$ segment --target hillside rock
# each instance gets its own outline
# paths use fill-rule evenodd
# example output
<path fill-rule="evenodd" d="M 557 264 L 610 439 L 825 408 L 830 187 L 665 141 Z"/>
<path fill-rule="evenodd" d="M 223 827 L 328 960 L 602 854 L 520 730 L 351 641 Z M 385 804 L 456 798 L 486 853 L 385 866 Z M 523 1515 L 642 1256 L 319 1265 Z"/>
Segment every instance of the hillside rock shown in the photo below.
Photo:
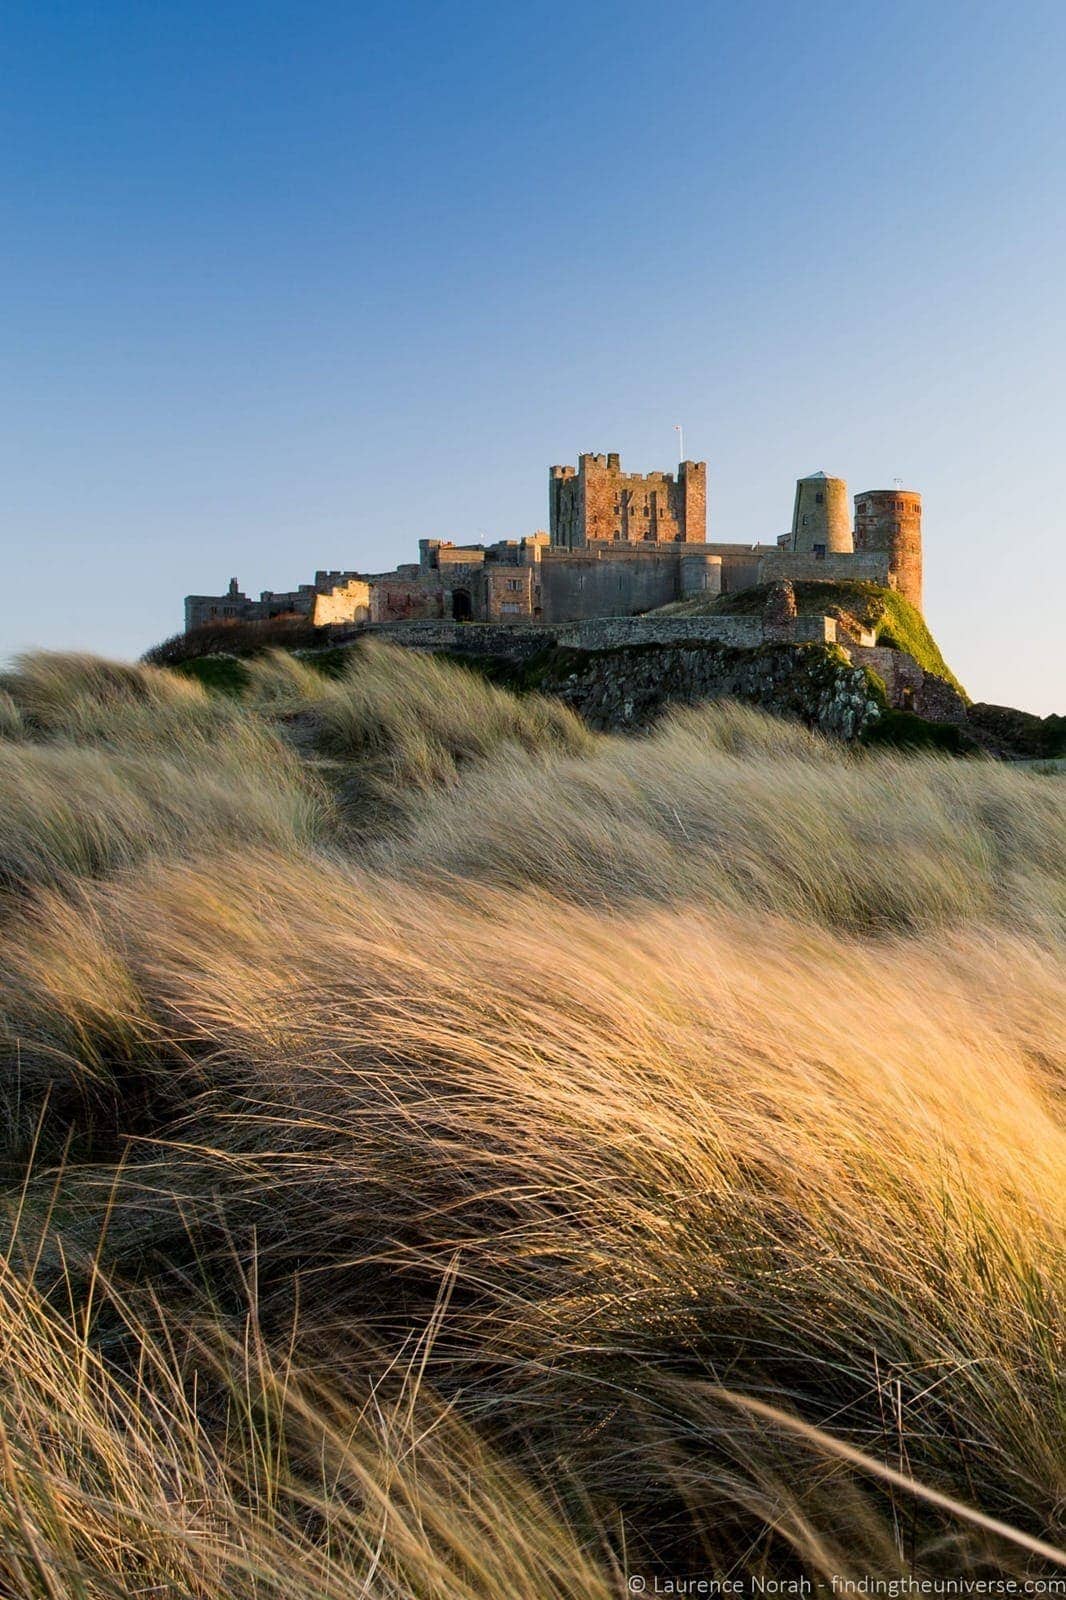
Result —
<path fill-rule="evenodd" d="M 865 673 L 835 648 L 818 645 L 768 645 L 756 650 L 739 650 L 696 643 L 674 646 L 642 646 L 591 652 L 559 652 L 557 661 L 547 663 L 536 687 L 559 696 L 595 728 L 604 731 L 629 731 L 650 725 L 668 704 L 728 698 L 755 704 L 772 713 L 796 717 L 825 732 L 851 741 L 882 715 Z"/>

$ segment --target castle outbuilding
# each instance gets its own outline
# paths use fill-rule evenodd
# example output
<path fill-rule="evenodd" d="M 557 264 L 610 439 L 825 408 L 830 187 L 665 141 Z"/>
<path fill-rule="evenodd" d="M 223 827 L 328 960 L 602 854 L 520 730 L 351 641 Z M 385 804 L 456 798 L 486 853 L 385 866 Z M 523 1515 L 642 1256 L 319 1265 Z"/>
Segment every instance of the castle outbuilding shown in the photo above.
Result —
<path fill-rule="evenodd" d="M 566 623 L 638 615 L 679 600 L 735 592 L 762 582 L 863 578 L 896 589 L 920 609 L 922 597 L 921 498 L 914 490 L 869 490 L 857 496 L 853 531 L 845 480 L 819 472 L 797 480 L 791 531 L 762 543 L 717 543 L 707 539 L 707 463 L 683 460 L 676 472 L 624 473 L 619 454 L 580 454 L 577 466 L 553 465 L 549 477 L 549 531 L 485 545 L 422 538 L 417 561 L 380 574 L 319 570 L 313 583 L 285 592 L 264 591 L 256 601 L 243 593 L 234 578 L 226 595 L 186 597 L 185 629 L 219 621 L 258 620 L 295 613 L 322 625 L 444 619 L 506 623 Z"/>

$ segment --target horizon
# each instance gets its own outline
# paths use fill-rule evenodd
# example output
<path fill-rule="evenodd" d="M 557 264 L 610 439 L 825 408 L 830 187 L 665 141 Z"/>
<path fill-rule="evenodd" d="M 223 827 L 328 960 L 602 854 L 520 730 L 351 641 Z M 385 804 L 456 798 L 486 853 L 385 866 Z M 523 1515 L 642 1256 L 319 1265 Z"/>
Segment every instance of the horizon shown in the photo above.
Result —
<path fill-rule="evenodd" d="M 973 699 L 1061 713 L 1060 366 L 1066 353 L 1060 282 L 1066 118 L 1058 87 L 1066 13 L 1044 0 L 1015 5 L 899 0 L 864 16 L 841 4 L 678 5 L 668 30 L 638 4 L 532 2 L 511 16 L 487 5 L 390 4 L 192 3 L 173 13 L 132 3 L 59 2 L 14 9 L 0 66 L 8 249 L 0 264 L 8 321 L 0 471 L 8 592 L 0 656 L 39 646 L 131 658 L 181 627 L 184 595 L 221 592 L 233 575 L 250 595 L 312 581 L 316 568 L 382 571 L 409 559 L 421 537 L 485 544 L 547 527 L 547 469 L 586 450 L 617 451 L 631 471 L 676 470 L 679 422 L 687 457 L 708 462 L 709 540 L 770 543 L 789 527 L 796 478 L 820 469 L 848 480 L 849 496 L 901 480 L 924 497 L 925 618 Z"/>

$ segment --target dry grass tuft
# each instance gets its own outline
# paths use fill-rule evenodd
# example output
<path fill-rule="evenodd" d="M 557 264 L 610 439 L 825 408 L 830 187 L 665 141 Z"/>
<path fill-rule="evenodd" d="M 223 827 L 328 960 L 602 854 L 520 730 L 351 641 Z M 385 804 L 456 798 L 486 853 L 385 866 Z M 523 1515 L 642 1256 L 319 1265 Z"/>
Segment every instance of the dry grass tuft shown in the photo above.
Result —
<path fill-rule="evenodd" d="M 267 858 L 241 861 L 252 915 L 198 871 L 180 866 L 96 898 L 144 1017 L 133 1048 L 173 1077 L 173 1060 L 197 1063 L 184 1116 L 170 1112 L 180 1147 L 127 1167 L 118 1202 L 112 1269 L 128 1275 L 143 1257 L 182 1262 L 191 1226 L 202 1270 L 226 1275 L 256 1240 L 261 1308 L 272 1327 L 292 1317 L 296 1279 L 306 1283 L 303 1336 L 358 1365 L 352 1332 L 411 1337 L 431 1318 L 442 1281 L 456 1276 L 443 1348 L 430 1367 L 444 1391 L 496 1426 L 513 1415 L 531 1458 L 574 1472 L 595 1502 L 623 1506 L 635 1539 L 677 1523 L 675 1468 L 713 1513 L 715 1545 L 732 1558 L 760 1532 L 751 1509 L 801 1482 L 806 1516 L 837 1527 L 822 1462 L 783 1472 L 780 1441 L 760 1455 L 759 1431 L 735 1420 L 710 1438 L 699 1384 L 728 1384 L 774 1401 L 909 1474 L 1026 1529 L 1045 1529 L 1064 1490 L 1054 1352 L 1065 1149 L 1044 1063 L 1033 1063 L 1023 1030 L 982 1010 L 988 958 L 1023 983 L 1033 956 L 968 935 L 942 963 L 937 942 L 866 948 L 777 921 L 772 926 L 689 910 L 608 920 L 537 896 L 456 895 Z M 908 1506 L 907 1561 L 933 1559 L 944 1528 Z M 204 1259 L 221 1203 L 231 1232 L 216 1270 Z M 705 1515 L 690 1509 L 689 1542 L 712 1537 Z M 1055 1049 L 1053 996 L 1041 1011 L 1046 1051 Z M 21 961 L 57 942 L 46 924 Z"/>
<path fill-rule="evenodd" d="M 246 699 L 258 709 L 269 711 L 292 712 L 311 710 L 329 697 L 334 690 L 332 681 L 301 659 L 284 650 L 275 650 L 250 659 L 245 664 L 248 681 L 245 693 Z"/>
<path fill-rule="evenodd" d="M 148 704 L 157 707 L 184 705 L 205 698 L 200 686 L 175 674 L 145 665 L 109 661 L 86 654 L 39 651 L 18 655 L 13 670 L 5 675 L 4 686 L 25 716 L 47 732 L 66 731 L 73 725 L 77 731 L 77 715 L 86 701 L 112 707 Z"/>
<path fill-rule="evenodd" d="M 367 763 L 394 786 L 422 791 L 451 780 L 467 763 L 480 762 L 510 747 L 534 756 L 558 752 L 580 755 L 594 747 L 594 737 L 574 714 L 558 702 L 538 696 L 518 698 L 490 684 L 473 672 L 422 654 L 369 640 L 363 643 L 343 676 L 331 685 L 331 692 L 316 703 L 320 747 L 334 757 Z"/>
<path fill-rule="evenodd" d="M 150 858 L 189 854 L 214 846 L 269 844 L 282 849 L 308 843 L 322 830 L 329 812 L 328 801 L 289 750 L 271 735 L 244 730 L 239 738 L 216 749 L 206 740 L 197 766 L 163 754 L 128 755 L 71 746 L 0 746 L 0 893 L 15 894 L 39 884 L 63 885 L 72 877 L 96 876 L 129 869 Z M 232 890 L 240 894 L 239 877 Z"/>
<path fill-rule="evenodd" d="M 0 738 L 11 739 L 19 738 L 24 731 L 22 717 L 18 706 L 12 696 L 0 688 Z"/>
<path fill-rule="evenodd" d="M 63 1318 L 5 1261 L 0 1261 L 0 1333 L 6 1377 L 0 1397 L 0 1587 L 23 1600 L 125 1600 L 134 1595 L 165 1595 L 176 1600 L 350 1600 L 355 1593 L 379 1600 L 498 1600 L 498 1596 L 534 1594 L 553 1600 L 608 1600 L 612 1588 L 556 1512 L 425 1390 L 418 1380 L 417 1348 L 403 1383 L 387 1372 L 360 1397 L 340 1394 L 267 1347 L 250 1315 L 235 1336 L 213 1324 L 184 1339 L 185 1353 L 143 1323 L 125 1323 L 139 1361 L 126 1378 L 100 1355 L 86 1331 Z"/>

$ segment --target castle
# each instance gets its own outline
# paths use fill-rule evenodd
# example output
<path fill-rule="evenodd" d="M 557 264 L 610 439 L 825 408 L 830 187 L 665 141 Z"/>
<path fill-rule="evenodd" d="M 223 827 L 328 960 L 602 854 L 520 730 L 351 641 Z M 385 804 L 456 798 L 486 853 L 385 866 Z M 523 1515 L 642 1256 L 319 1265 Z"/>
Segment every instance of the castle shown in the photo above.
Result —
<path fill-rule="evenodd" d="M 759 583 L 790 579 L 866 579 L 895 589 L 922 610 L 921 496 L 903 488 L 868 490 L 856 496 L 853 524 L 845 480 L 819 472 L 797 480 L 791 530 L 764 544 L 717 543 L 708 539 L 707 463 L 683 460 L 676 473 L 624 473 L 618 454 L 580 454 L 577 466 L 552 465 L 549 478 L 549 531 L 486 545 L 460 545 L 437 539 L 419 540 L 419 560 L 376 575 L 336 569 L 316 571 L 314 582 L 286 592 L 263 591 L 257 600 L 242 593 L 235 578 L 223 596 L 188 595 L 185 602 L 185 630 L 220 621 L 257 620 L 296 614 L 322 626 L 441 618 L 502 623 L 575 623 L 598 618 L 632 616 L 696 596 L 735 592 Z"/>

